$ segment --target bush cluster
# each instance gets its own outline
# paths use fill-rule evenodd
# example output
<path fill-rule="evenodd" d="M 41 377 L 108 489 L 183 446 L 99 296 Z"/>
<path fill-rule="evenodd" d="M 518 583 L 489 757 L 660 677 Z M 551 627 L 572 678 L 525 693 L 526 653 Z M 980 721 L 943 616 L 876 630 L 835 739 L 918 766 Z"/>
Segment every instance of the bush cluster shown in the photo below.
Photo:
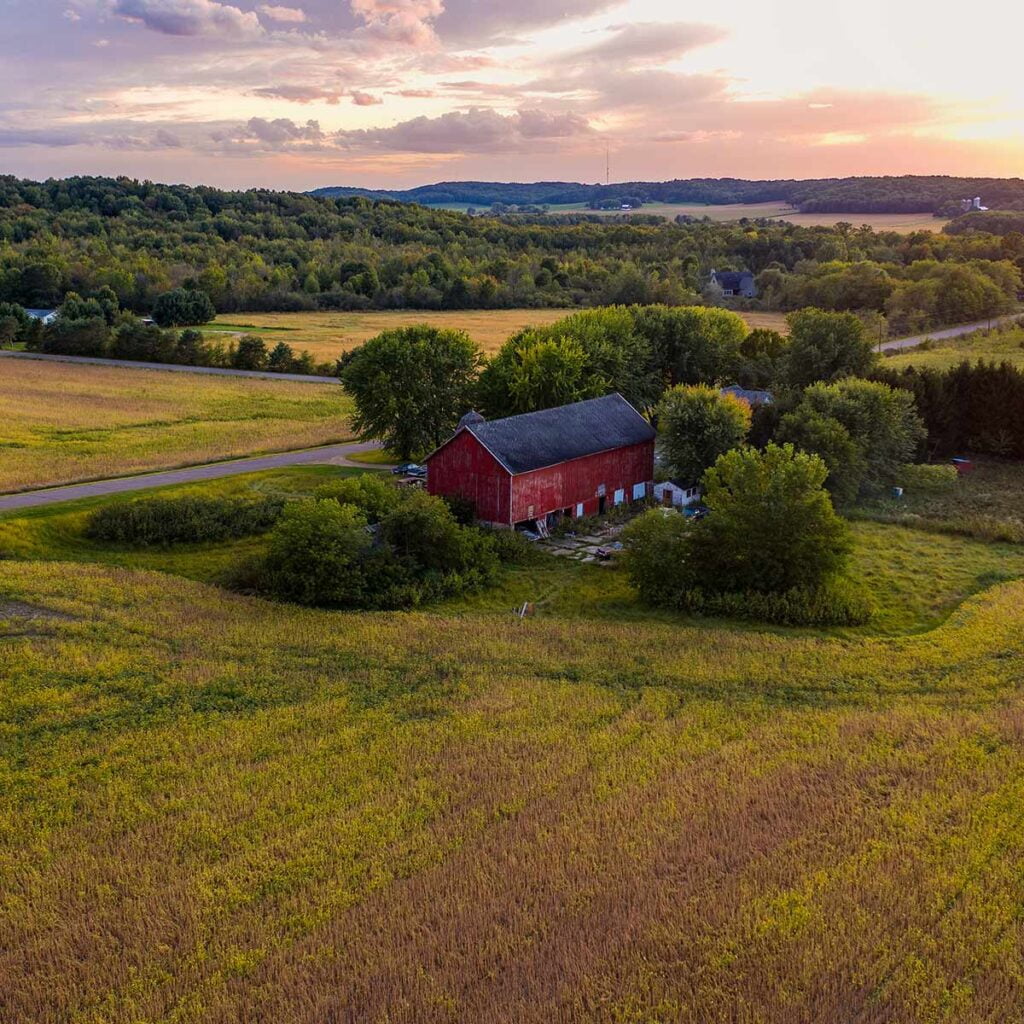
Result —
<path fill-rule="evenodd" d="M 496 581 L 502 563 L 520 563 L 528 557 L 525 540 L 503 531 L 491 531 L 458 524 L 446 502 L 419 490 L 401 489 L 378 477 L 367 475 L 327 484 L 311 499 L 289 504 L 271 535 L 268 553 L 255 573 L 259 588 L 279 598 L 301 604 L 336 608 L 389 609 L 410 608 L 482 588 Z"/>
<path fill-rule="evenodd" d="M 210 497 L 181 497 L 177 498 L 149 498 L 103 506 L 92 514 L 86 529 L 87 536 L 97 541 L 144 546 L 166 546 L 178 543 L 194 543 L 220 541 L 265 532 L 273 526 L 282 512 L 283 498 L 266 498 L 258 500 Z"/>

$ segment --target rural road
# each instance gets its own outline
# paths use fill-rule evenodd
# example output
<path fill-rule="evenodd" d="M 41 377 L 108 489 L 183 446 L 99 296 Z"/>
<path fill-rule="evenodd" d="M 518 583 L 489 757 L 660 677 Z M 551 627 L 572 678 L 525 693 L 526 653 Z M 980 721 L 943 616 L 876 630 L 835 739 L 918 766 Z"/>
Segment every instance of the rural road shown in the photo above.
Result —
<path fill-rule="evenodd" d="M 333 445 L 199 465 L 177 469 L 68 485 L 64 485 L 0 496 L 0 512 L 41 506 L 83 498 L 102 496 L 168 485 L 189 483 L 269 469 L 318 464 L 357 465 L 349 462 L 348 457 L 354 454 L 379 448 L 377 442 L 348 442 Z"/>
<path fill-rule="evenodd" d="M 879 347 L 881 351 L 893 351 L 916 347 L 928 340 L 940 340 L 949 339 L 965 335 L 981 329 L 986 329 L 1020 321 L 1022 317 L 1021 313 L 1017 313 L 982 321 L 927 332 L 903 338 L 889 340 L 881 343 Z"/>
<path fill-rule="evenodd" d="M 51 362 L 89 364 L 161 371 L 280 380 L 322 384 L 339 384 L 338 378 L 294 373 L 282 373 L 213 367 L 204 367 L 174 364 L 156 363 L 118 359 L 23 352 L 19 351 L 0 350 L 0 357 L 20 359 L 33 359 Z"/>

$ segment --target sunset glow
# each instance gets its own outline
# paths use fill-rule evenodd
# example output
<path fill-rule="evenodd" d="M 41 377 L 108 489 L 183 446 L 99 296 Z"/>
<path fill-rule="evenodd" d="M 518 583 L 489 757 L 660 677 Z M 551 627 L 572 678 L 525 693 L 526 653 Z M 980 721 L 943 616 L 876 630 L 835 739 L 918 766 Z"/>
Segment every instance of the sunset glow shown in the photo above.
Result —
<path fill-rule="evenodd" d="M 1024 12 L 1018 5 L 999 5 L 998 26 L 934 3 L 866 0 L 853 6 L 738 0 L 726 8 L 652 0 L 522 0 L 290 0 L 285 4 L 211 0 L 68 0 L 64 5 L 0 0 L 0 169 L 33 178 L 80 173 L 123 173 L 160 180 L 303 189 L 329 184 L 399 187 L 447 178 L 599 180 L 608 148 L 615 180 L 705 176 L 796 177 L 890 173 L 935 173 L 1016 176 L 1024 169 L 1024 83 L 1012 73 Z"/>

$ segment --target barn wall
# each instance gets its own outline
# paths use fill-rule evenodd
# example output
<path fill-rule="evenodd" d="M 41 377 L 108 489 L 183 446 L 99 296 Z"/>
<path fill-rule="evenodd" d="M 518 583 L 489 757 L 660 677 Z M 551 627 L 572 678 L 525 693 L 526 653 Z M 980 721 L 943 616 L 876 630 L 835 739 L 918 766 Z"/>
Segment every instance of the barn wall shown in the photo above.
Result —
<path fill-rule="evenodd" d="M 478 518 L 485 522 L 509 524 L 510 490 L 510 475 L 469 431 L 462 431 L 427 461 L 427 491 L 436 495 L 460 495 L 475 503 Z"/>
<path fill-rule="evenodd" d="M 575 516 L 576 504 L 584 504 L 584 515 L 591 516 L 599 511 L 599 488 L 604 485 L 608 509 L 612 507 L 616 489 L 624 489 L 626 502 L 631 501 L 633 484 L 653 482 L 654 445 L 653 441 L 584 457 L 513 477 L 512 521 L 517 522 L 538 518 L 565 508 L 571 508 Z"/>

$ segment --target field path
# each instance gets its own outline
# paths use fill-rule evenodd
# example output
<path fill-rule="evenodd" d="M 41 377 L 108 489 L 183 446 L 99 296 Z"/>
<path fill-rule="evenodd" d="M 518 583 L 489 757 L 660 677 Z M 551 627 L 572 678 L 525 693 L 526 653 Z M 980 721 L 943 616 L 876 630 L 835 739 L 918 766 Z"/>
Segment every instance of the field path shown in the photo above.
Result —
<path fill-rule="evenodd" d="M 0 496 L 0 512 L 17 509 L 41 506 L 84 498 L 109 495 L 175 484 L 189 483 L 264 470 L 303 465 L 328 464 L 366 467 L 348 460 L 351 455 L 379 448 L 378 442 L 347 442 L 339 444 L 226 461 L 203 464 L 183 468 L 53 487 Z"/>
<path fill-rule="evenodd" d="M 929 340 L 937 341 L 959 337 L 978 330 L 993 328 L 1020 321 L 1021 317 L 1020 312 L 1003 316 L 947 328 L 933 330 L 903 338 L 893 339 L 881 343 L 879 347 L 881 351 L 895 351 L 915 347 Z"/>
<path fill-rule="evenodd" d="M 117 366 L 134 369 L 145 369 L 224 376 L 257 378 L 323 384 L 339 384 L 338 378 L 294 373 L 282 373 L 266 371 L 244 370 L 216 367 L 207 367 L 92 357 L 0 350 L 0 357 L 23 359 L 31 359 L 54 362 L 98 365 L 105 366 Z"/>

